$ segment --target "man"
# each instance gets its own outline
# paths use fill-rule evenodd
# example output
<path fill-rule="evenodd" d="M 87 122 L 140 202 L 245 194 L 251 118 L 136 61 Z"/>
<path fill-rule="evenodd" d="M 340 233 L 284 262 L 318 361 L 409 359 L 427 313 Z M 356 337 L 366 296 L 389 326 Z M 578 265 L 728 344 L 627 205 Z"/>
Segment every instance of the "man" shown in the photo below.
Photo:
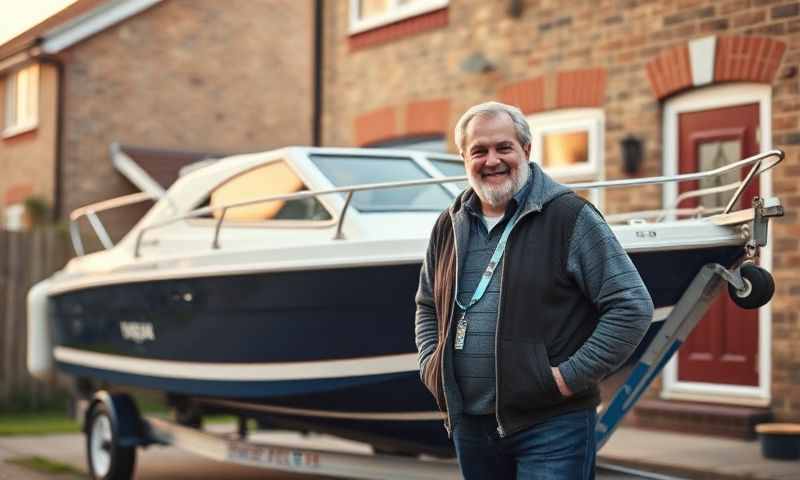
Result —
<path fill-rule="evenodd" d="M 597 383 L 631 354 L 643 336 L 652 317 L 653 304 L 634 266 L 601 216 L 592 205 L 546 175 L 537 165 L 528 163 L 532 140 L 527 122 L 519 109 L 493 101 L 471 107 L 456 124 L 455 139 L 471 184 L 437 220 L 421 272 L 418 292 L 415 331 L 421 377 L 447 415 L 446 426 L 453 439 L 461 471 L 465 479 L 586 479 L 594 477 L 596 408 L 600 401 Z"/>

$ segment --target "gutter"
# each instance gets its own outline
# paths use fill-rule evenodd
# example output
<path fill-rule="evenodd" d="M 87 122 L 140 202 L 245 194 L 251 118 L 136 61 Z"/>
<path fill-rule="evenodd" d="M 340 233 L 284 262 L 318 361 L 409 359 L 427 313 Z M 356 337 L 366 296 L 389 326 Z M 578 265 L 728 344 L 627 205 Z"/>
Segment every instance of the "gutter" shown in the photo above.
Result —
<path fill-rule="evenodd" d="M 313 100 L 312 125 L 312 146 L 321 146 L 322 142 L 322 104 L 323 100 L 322 96 L 323 80 L 323 26 L 324 10 L 323 0 L 314 0 L 314 45 Z"/>
<path fill-rule="evenodd" d="M 54 66 L 56 70 L 57 94 L 55 113 L 56 119 L 56 126 L 54 150 L 54 183 L 52 217 L 52 221 L 57 222 L 61 217 L 61 210 L 63 203 L 63 142 L 65 98 L 65 85 L 64 64 L 58 57 L 49 55 L 43 55 L 38 58 L 42 64 L 49 64 Z"/>

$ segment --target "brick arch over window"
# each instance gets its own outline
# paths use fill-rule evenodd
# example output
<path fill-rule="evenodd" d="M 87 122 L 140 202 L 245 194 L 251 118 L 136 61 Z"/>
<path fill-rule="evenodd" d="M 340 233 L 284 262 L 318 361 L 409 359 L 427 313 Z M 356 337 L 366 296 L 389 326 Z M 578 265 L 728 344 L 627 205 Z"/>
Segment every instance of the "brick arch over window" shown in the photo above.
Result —
<path fill-rule="evenodd" d="M 354 122 L 354 145 L 362 146 L 397 139 L 411 137 L 419 137 L 431 135 L 447 135 L 449 128 L 450 103 L 448 99 L 435 99 L 411 102 L 405 105 L 385 107 L 368 112 L 358 116 Z"/>
<path fill-rule="evenodd" d="M 716 83 L 736 81 L 772 84 L 787 46 L 784 42 L 765 37 L 745 36 L 736 36 L 716 37 L 712 36 L 698 39 L 676 46 L 662 52 L 646 64 L 646 71 L 653 93 L 659 100 L 685 89 Z"/>
<path fill-rule="evenodd" d="M 517 106 L 526 114 L 561 108 L 601 107 L 605 101 L 606 83 L 607 74 L 605 68 L 592 68 L 557 72 L 523 80 L 504 86 L 498 93 L 498 97 L 502 102 Z"/>

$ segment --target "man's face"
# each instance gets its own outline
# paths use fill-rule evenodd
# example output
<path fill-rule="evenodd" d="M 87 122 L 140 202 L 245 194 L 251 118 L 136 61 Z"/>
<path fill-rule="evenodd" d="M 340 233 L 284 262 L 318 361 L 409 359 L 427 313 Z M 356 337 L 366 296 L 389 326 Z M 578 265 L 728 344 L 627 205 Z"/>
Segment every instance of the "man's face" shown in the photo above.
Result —
<path fill-rule="evenodd" d="M 469 182 L 483 203 L 488 203 L 493 209 L 503 209 L 516 192 L 523 187 L 529 174 L 528 160 L 530 152 L 530 145 L 522 146 L 518 141 L 513 122 L 507 114 L 499 113 L 494 115 L 480 115 L 472 119 L 467 126 L 465 138 L 465 147 L 461 154 L 464 159 Z"/>

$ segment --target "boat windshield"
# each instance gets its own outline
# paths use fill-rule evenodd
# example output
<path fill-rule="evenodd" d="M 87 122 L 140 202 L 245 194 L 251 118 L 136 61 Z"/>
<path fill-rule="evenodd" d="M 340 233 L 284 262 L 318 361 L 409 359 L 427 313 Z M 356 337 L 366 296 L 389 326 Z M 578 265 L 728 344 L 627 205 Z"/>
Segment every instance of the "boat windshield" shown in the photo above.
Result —
<path fill-rule="evenodd" d="M 420 180 L 434 178 L 424 170 L 410 157 L 369 156 L 349 155 L 313 154 L 309 157 L 316 166 L 332 183 L 336 187 L 340 187 L 375 183 Z M 353 206 L 361 212 L 430 211 L 441 211 L 449 206 L 454 196 L 440 185 L 423 186 L 383 189 L 355 192 L 352 199 Z"/>
<path fill-rule="evenodd" d="M 429 157 L 428 159 L 437 169 L 441 171 L 444 176 L 449 177 L 465 176 L 466 174 L 465 167 L 463 161 L 459 159 L 435 157 Z M 460 189 L 465 189 L 468 184 L 466 181 L 452 183 Z"/>

